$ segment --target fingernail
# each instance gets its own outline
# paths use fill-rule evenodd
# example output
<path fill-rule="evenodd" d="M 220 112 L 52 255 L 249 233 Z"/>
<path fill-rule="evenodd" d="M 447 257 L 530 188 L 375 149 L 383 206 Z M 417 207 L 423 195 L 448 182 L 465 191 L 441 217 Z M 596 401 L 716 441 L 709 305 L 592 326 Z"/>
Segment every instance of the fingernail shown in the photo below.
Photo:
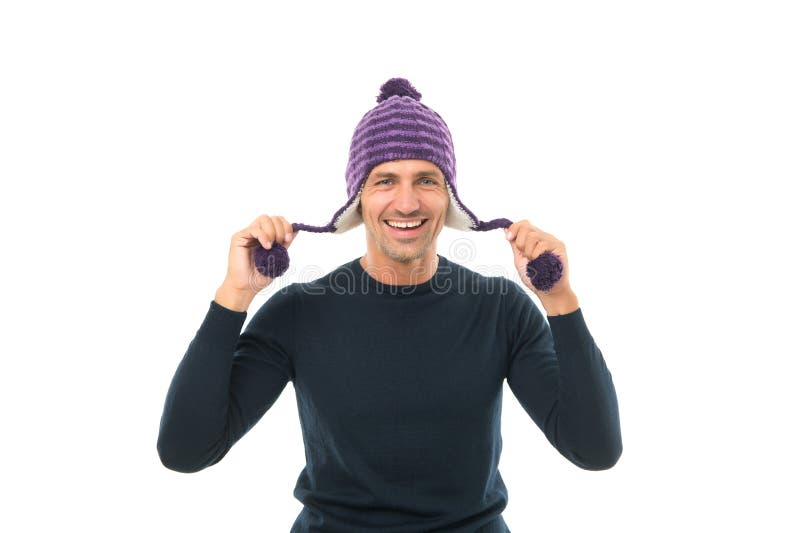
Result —
<path fill-rule="evenodd" d="M 286 234 L 285 238 L 285 242 L 287 242 L 291 241 L 292 237 L 292 235 L 290 234 Z"/>
<path fill-rule="evenodd" d="M 507 231 L 506 234 L 506 239 L 509 240 L 512 238 L 512 233 L 509 231 Z"/>

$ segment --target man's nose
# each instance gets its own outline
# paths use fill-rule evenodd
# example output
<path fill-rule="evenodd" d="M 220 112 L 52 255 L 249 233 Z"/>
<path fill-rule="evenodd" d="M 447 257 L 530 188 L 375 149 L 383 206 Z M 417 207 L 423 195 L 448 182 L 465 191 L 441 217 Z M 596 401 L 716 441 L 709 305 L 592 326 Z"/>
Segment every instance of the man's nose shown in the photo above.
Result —
<path fill-rule="evenodd" d="M 399 186 L 397 190 L 397 195 L 395 199 L 395 208 L 402 213 L 407 214 L 417 211 L 419 208 L 419 204 L 418 191 L 415 189 L 413 184 L 405 183 Z"/>

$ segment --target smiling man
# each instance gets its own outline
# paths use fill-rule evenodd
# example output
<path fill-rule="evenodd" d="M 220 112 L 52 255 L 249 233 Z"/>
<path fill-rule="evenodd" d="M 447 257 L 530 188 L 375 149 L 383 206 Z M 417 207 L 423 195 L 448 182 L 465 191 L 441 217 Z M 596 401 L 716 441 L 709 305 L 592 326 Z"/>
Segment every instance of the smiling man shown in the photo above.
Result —
<path fill-rule="evenodd" d="M 437 239 L 444 226 L 463 231 L 488 231 L 501 226 L 478 220 L 457 195 L 454 148 L 447 126 L 438 114 L 420 102 L 420 95 L 405 79 L 391 79 L 382 87 L 377 106 L 365 114 L 354 131 L 346 174 L 348 198 L 328 225 L 311 229 L 340 233 L 364 224 L 367 252 L 316 280 L 292 284 L 270 296 L 241 331 L 256 291 L 273 282 L 255 269 L 254 252 L 256 246 L 291 245 L 297 232 L 284 217 L 262 215 L 231 238 L 227 274 L 173 377 L 164 407 L 157 446 L 162 464 L 178 472 L 196 472 L 219 462 L 271 407 L 290 380 L 294 387 L 306 458 L 293 492 L 304 507 L 291 528 L 292 533 L 385 532 L 508 533 L 503 514 L 509 496 L 498 468 L 502 444 L 500 428 L 504 382 L 552 446 L 570 462 L 587 471 L 612 468 L 622 451 L 618 404 L 612 377 L 587 327 L 571 285 L 564 243 L 525 220 L 512 223 L 504 234 L 511 249 L 503 260 L 515 265 L 525 288 L 503 276 L 483 276 L 437 253 Z M 546 251 L 556 254 L 565 267 L 561 279 L 546 291 L 536 289 L 526 274 L 526 264 Z M 543 316 L 530 296 L 538 296 L 547 314 Z M 530 472 L 531 483 L 549 483 Z M 279 439 L 280 428 L 271 428 L 270 434 Z"/>

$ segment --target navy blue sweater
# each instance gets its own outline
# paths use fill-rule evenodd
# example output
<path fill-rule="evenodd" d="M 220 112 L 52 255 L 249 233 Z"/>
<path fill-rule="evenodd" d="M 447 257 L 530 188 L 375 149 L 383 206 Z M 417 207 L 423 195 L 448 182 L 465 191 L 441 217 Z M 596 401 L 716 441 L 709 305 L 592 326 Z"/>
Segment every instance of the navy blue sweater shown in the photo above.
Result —
<path fill-rule="evenodd" d="M 507 278 L 482 276 L 441 256 L 436 274 L 426 283 L 404 286 L 382 284 L 365 273 L 357 258 L 313 282 L 292 284 L 277 291 L 260 307 L 242 332 L 247 313 L 229 310 L 214 301 L 175 373 L 166 398 L 157 446 L 163 465 L 180 472 L 195 472 L 218 462 L 274 403 L 290 380 L 294 386 L 307 460 L 293 493 L 305 505 L 291 532 L 362 532 L 407 533 L 433 530 L 456 533 L 509 531 L 501 515 L 507 503 L 507 491 L 498 467 L 502 447 L 501 422 L 503 380 L 552 445 L 568 460 L 586 470 L 608 469 L 616 463 L 622 450 L 617 398 L 611 375 L 584 321 L 581 310 L 545 318 L 522 287 Z"/>

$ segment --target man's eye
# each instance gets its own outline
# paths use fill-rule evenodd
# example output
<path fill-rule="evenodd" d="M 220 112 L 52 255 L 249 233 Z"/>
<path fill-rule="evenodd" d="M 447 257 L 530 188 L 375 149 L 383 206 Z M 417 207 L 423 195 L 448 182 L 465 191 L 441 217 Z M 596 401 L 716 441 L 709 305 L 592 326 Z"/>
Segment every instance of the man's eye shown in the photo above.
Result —
<path fill-rule="evenodd" d="M 429 178 L 421 178 L 420 182 L 432 185 L 438 185 L 438 183 L 435 179 Z M 389 184 L 393 182 L 393 178 L 384 178 L 386 179 L 382 179 L 375 182 L 375 185 L 380 185 Z"/>

